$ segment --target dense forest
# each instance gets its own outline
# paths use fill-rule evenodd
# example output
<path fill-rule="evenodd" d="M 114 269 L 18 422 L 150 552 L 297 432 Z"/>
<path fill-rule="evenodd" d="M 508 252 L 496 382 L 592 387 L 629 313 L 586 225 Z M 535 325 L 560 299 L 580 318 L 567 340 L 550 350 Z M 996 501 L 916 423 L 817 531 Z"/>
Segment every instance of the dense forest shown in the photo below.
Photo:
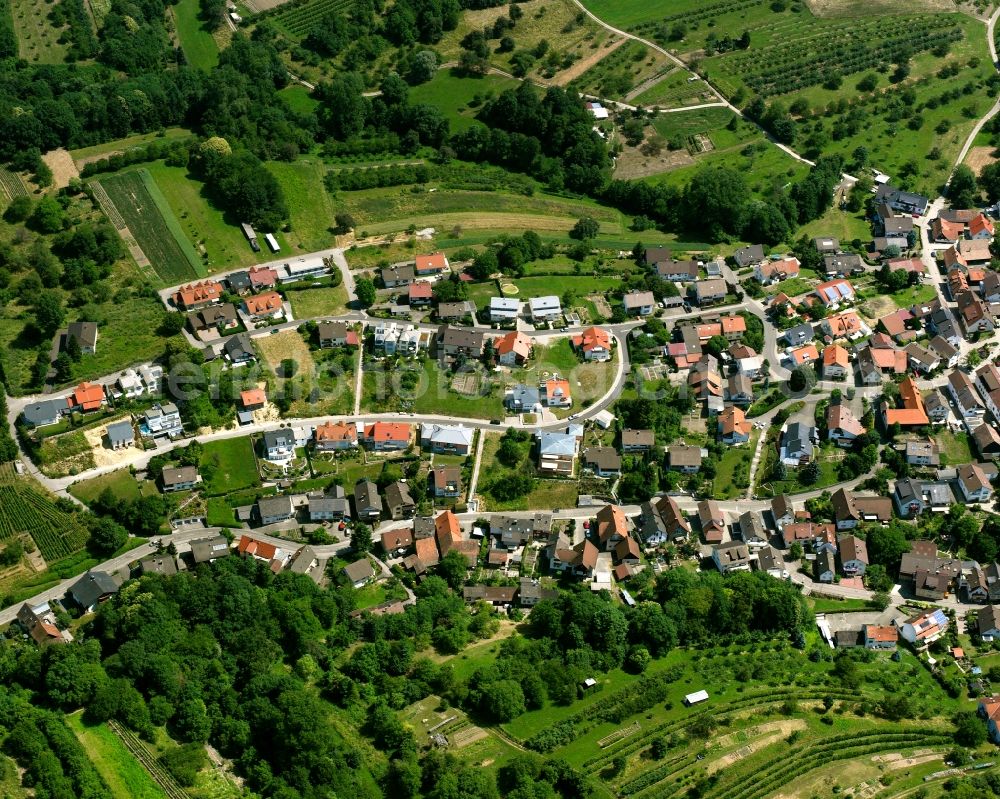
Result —
<path fill-rule="evenodd" d="M 796 588 L 760 574 L 728 577 L 675 570 L 648 584 L 649 600 L 629 609 L 580 587 L 536 606 L 522 632 L 503 641 L 497 662 L 477 669 L 465 680 L 427 654 L 454 653 L 497 630 L 498 615 L 485 604 L 467 607 L 459 593 L 465 565 L 450 557 L 416 588 L 418 600 L 401 615 L 352 617 L 354 591 L 348 586 L 319 589 L 307 576 L 284 573 L 274 576 L 263 562 L 230 558 L 170 577 L 146 576 L 125 585 L 99 612 L 76 643 L 40 651 L 29 644 L 7 640 L 0 649 L 0 675 L 8 689 L 0 696 L 0 725 L 21 732 L 7 737 L 4 749 L 31 773 L 40 797 L 97 797 L 106 795 L 86 762 L 55 712 L 82 708 L 90 721 L 114 719 L 147 739 L 163 724 L 179 745 L 163 762 L 184 783 L 203 760 L 205 741 L 233 760 L 250 789 L 266 797 L 390 796 L 395 797 L 583 797 L 591 794 L 589 778 L 561 762 L 527 754 L 494 771 L 470 767 L 437 750 L 419 751 L 412 733 L 394 712 L 433 693 L 485 724 L 508 721 L 533 708 L 574 702 L 583 677 L 622 667 L 641 672 L 650 658 L 711 636 L 794 635 L 807 620 L 807 610 Z M 632 712 L 661 695 L 656 681 L 640 681 Z M 531 745 L 544 753 L 552 744 L 541 740 Z M 344 733 L 360 729 L 363 740 Z"/>

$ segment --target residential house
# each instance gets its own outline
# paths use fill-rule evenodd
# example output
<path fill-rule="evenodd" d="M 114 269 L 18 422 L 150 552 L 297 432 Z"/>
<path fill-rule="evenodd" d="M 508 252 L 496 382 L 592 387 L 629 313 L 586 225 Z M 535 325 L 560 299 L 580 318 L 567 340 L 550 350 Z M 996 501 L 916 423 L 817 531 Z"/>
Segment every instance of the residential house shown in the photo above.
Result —
<path fill-rule="evenodd" d="M 425 307 L 431 304 L 433 299 L 433 286 L 429 283 L 424 281 L 420 281 L 409 284 L 407 292 L 408 305 L 413 308 Z"/>
<path fill-rule="evenodd" d="M 173 297 L 174 304 L 179 308 L 186 311 L 196 310 L 205 306 L 219 302 L 222 296 L 223 288 L 221 284 L 212 280 L 207 280 L 180 287 Z"/>
<path fill-rule="evenodd" d="M 562 379 L 557 377 L 553 377 L 539 384 L 540 397 L 543 404 L 547 407 L 568 408 L 572 406 L 572 397 L 568 380 Z"/>
<path fill-rule="evenodd" d="M 833 552 L 826 548 L 822 548 L 816 555 L 813 565 L 813 577 L 817 582 L 832 583 L 836 575 L 836 558 Z"/>
<path fill-rule="evenodd" d="M 490 321 L 494 323 L 502 323 L 516 320 L 520 311 L 521 301 L 513 298 L 503 297 L 494 297 L 490 299 L 489 311 Z"/>
<path fill-rule="evenodd" d="M 727 294 L 728 288 L 726 281 L 720 278 L 711 278 L 713 279 L 699 280 L 694 283 L 694 297 L 698 305 L 705 306 L 719 303 L 725 300 Z"/>
<path fill-rule="evenodd" d="M 238 316 L 236 307 L 231 303 L 226 302 L 211 306 L 189 313 L 187 317 L 187 323 L 193 332 L 197 333 L 208 330 L 228 331 L 236 328 L 241 324 Z"/>
<path fill-rule="evenodd" d="M 756 566 L 758 571 L 767 573 L 773 577 L 778 578 L 787 577 L 787 571 L 784 567 L 783 561 L 777 550 L 767 544 L 757 550 L 757 554 Z"/>
<path fill-rule="evenodd" d="M 971 379 L 963 371 L 955 370 L 949 374 L 947 385 L 948 391 L 954 401 L 959 415 L 970 428 L 981 424 L 985 416 L 985 406 Z"/>
<path fill-rule="evenodd" d="M 981 424 L 973 430 L 972 437 L 978 452 L 983 459 L 992 459 L 1000 457 L 1000 434 L 991 424 Z"/>
<path fill-rule="evenodd" d="M 852 285 L 847 279 L 836 279 L 820 284 L 814 289 L 814 293 L 822 305 L 831 309 L 836 309 L 842 305 L 853 302 L 856 295 Z"/>
<path fill-rule="evenodd" d="M 656 307 L 656 301 L 652 291 L 629 291 L 623 297 L 623 303 L 625 308 L 626 314 L 630 315 L 647 316 L 653 313 Z"/>
<path fill-rule="evenodd" d="M 349 450 L 358 446 L 358 435 L 356 423 L 350 422 L 339 422 L 327 421 L 317 426 L 314 432 L 314 449 L 318 452 Z"/>
<path fill-rule="evenodd" d="M 939 424 L 945 422 L 951 412 L 948 403 L 937 389 L 932 389 L 924 399 L 924 403 L 925 411 L 931 423 Z"/>
<path fill-rule="evenodd" d="M 629 538 L 630 525 L 624 511 L 617 505 L 607 504 L 596 513 L 593 531 L 601 548 L 607 551 L 611 549 L 621 541 Z"/>
<path fill-rule="evenodd" d="M 538 466 L 541 471 L 558 475 L 573 476 L 577 454 L 578 441 L 577 436 L 567 433 L 540 431 L 536 435 L 538 442 Z"/>
<path fill-rule="evenodd" d="M 908 309 L 900 309 L 893 313 L 879 318 L 878 326 L 897 343 L 904 344 L 913 341 L 917 336 L 917 331 L 911 328 L 913 316 Z"/>
<path fill-rule="evenodd" d="M 926 375 L 938 368 L 941 364 L 940 359 L 934 354 L 917 343 L 911 343 L 905 349 L 909 365 L 916 373 Z"/>
<path fill-rule="evenodd" d="M 67 330 L 66 336 L 67 340 L 71 338 L 76 341 L 82 354 L 95 354 L 96 352 L 98 337 L 98 327 L 96 323 L 85 321 L 78 321 L 69 324 Z"/>
<path fill-rule="evenodd" d="M 382 282 L 386 288 L 395 288 L 407 286 L 414 281 L 416 275 L 414 266 L 404 265 L 382 267 L 380 274 Z"/>
<path fill-rule="evenodd" d="M 844 347 L 834 344 L 826 347 L 823 351 L 822 372 L 824 379 L 833 380 L 840 380 L 845 378 L 849 374 L 850 366 L 849 353 Z"/>
<path fill-rule="evenodd" d="M 334 521 L 338 522 L 345 519 L 350 519 L 350 506 L 342 486 L 333 486 L 327 494 L 315 496 L 310 495 L 307 500 L 307 510 L 310 521 L 315 522 Z"/>
<path fill-rule="evenodd" d="M 548 295 L 529 299 L 529 310 L 531 320 L 535 323 L 542 323 L 558 320 L 562 315 L 561 302 L 558 296 Z"/>
<path fill-rule="evenodd" d="M 411 495 L 408 486 L 405 482 L 398 480 L 385 487 L 384 504 L 391 520 L 398 520 L 411 517 L 416 509 L 416 504 Z"/>
<path fill-rule="evenodd" d="M 478 359 L 484 354 L 485 340 L 483 332 L 477 329 L 444 325 L 439 332 L 438 337 L 439 354 L 449 359 L 464 356 Z"/>
<path fill-rule="evenodd" d="M 26 633 L 40 646 L 44 646 L 54 643 L 66 643 L 73 640 L 72 634 L 68 631 L 59 629 L 55 615 L 48 602 L 33 606 L 26 603 L 22 605 L 17 614 L 17 619 Z"/>
<path fill-rule="evenodd" d="M 745 268 L 755 266 L 763 261 L 766 257 L 762 246 L 758 244 L 747 246 L 734 251 L 733 258 L 738 268 Z"/>
<path fill-rule="evenodd" d="M 669 469 L 686 474 L 695 474 L 701 469 L 702 451 L 700 447 L 681 444 L 667 447 L 667 462 Z"/>
<path fill-rule="evenodd" d="M 840 252 L 841 248 L 839 240 L 833 237 L 817 237 L 813 239 L 813 244 L 817 252 L 821 255 L 834 254 Z"/>
<path fill-rule="evenodd" d="M 805 366 L 816 362 L 819 358 L 819 352 L 814 344 L 809 344 L 796 348 L 788 352 L 788 357 L 793 367 Z"/>
<path fill-rule="evenodd" d="M 688 386 L 698 401 L 705 402 L 709 413 L 719 413 L 723 407 L 723 396 L 722 379 L 717 358 L 706 352 L 699 361 L 694 365 L 689 373 L 687 382 Z"/>
<path fill-rule="evenodd" d="M 847 339 L 854 340 L 870 335 L 872 331 L 861 319 L 855 311 L 850 310 L 830 315 L 821 321 L 820 327 L 825 337 L 831 340 L 838 339 Z"/>
<path fill-rule="evenodd" d="M 464 555 L 470 568 L 476 565 L 480 547 L 477 541 L 467 539 L 464 535 L 458 517 L 451 511 L 447 509 L 434 518 L 435 536 L 440 554 L 443 557 L 453 550 L 457 551 Z"/>
<path fill-rule="evenodd" d="M 372 580 L 375 576 L 376 572 L 371 560 L 366 557 L 349 564 L 342 569 L 343 573 L 353 588 L 358 589 L 362 587 Z"/>
<path fill-rule="evenodd" d="M 254 266 L 248 270 L 247 275 L 250 286 L 255 292 L 272 289 L 278 284 L 278 272 L 273 267 L 263 266 Z"/>
<path fill-rule="evenodd" d="M 249 335 L 245 333 L 239 333 L 227 338 L 223 345 L 223 353 L 233 365 L 238 365 L 248 363 L 256 359 L 256 353 L 251 339 Z"/>
<path fill-rule="evenodd" d="M 997 725 L 1000 720 L 1000 695 L 995 694 L 990 697 L 981 697 L 978 701 L 977 711 L 979 716 L 985 720 L 987 725 L 987 731 L 989 740 L 995 744 L 1000 743 L 1000 726 Z"/>
<path fill-rule="evenodd" d="M 104 387 L 100 385 L 84 381 L 77 386 L 67 399 L 67 410 L 86 413 L 100 410 L 106 402 L 106 397 Z"/>
<path fill-rule="evenodd" d="M 982 503 L 989 502 L 993 493 L 990 481 L 980 464 L 976 463 L 962 465 L 957 468 L 957 484 L 963 499 L 969 503 Z"/>
<path fill-rule="evenodd" d="M 56 398 L 28 404 L 23 407 L 21 414 L 21 419 L 28 428 L 39 428 L 57 423 L 69 409 L 65 398 Z"/>
<path fill-rule="evenodd" d="M 265 458 L 270 461 L 282 461 L 291 460 L 295 455 L 295 437 L 291 430 L 287 429 L 264 431 L 262 438 L 262 444 Z"/>
<path fill-rule="evenodd" d="M 863 576 L 869 563 L 869 559 L 865 540 L 852 535 L 847 535 L 838 539 L 838 551 L 842 573 L 847 577 L 858 577 Z"/>
<path fill-rule="evenodd" d="M 437 319 L 444 322 L 456 322 L 468 318 L 474 317 L 476 313 L 476 307 L 473 302 L 466 300 L 467 301 L 449 302 L 443 302 L 438 304 L 436 312 Z"/>
<path fill-rule="evenodd" d="M 715 546 L 712 551 L 712 559 L 720 573 L 725 574 L 737 571 L 750 571 L 752 562 L 748 546 L 741 542 L 732 541 Z"/>
<path fill-rule="evenodd" d="M 697 507 L 698 516 L 704 541 L 710 544 L 720 544 L 723 540 L 727 524 L 725 515 L 717 501 L 711 500 L 703 500 L 698 502 Z"/>
<path fill-rule="evenodd" d="M 150 574 L 157 574 L 165 576 L 171 576 L 178 573 L 177 563 L 175 558 L 171 555 L 152 554 L 139 560 L 139 570 L 143 575 Z"/>
<path fill-rule="evenodd" d="M 656 274 L 662 280 L 673 282 L 692 282 L 698 280 L 698 266 L 697 262 L 693 260 L 675 261 L 670 260 L 656 263 Z"/>
<path fill-rule="evenodd" d="M 162 470 L 160 480 L 163 492 L 168 493 L 193 489 L 201 479 L 196 467 L 192 466 L 182 466 L 180 467 L 166 467 Z"/>
<path fill-rule="evenodd" d="M 796 513 L 793 507 L 792 500 L 786 495 L 783 494 L 775 497 L 771 500 L 771 512 L 775 527 L 780 534 L 786 525 L 793 524 L 796 520 Z"/>
<path fill-rule="evenodd" d="M 415 259 L 415 273 L 420 276 L 440 274 L 442 272 L 446 271 L 451 267 L 447 258 L 442 252 L 437 252 L 429 255 L 417 255 Z"/>
<path fill-rule="evenodd" d="M 230 273 L 226 276 L 225 281 L 230 292 L 239 295 L 244 295 L 250 292 L 252 287 L 249 274 L 245 269 Z"/>
<path fill-rule="evenodd" d="M 621 456 L 614 448 L 602 446 L 584 448 L 582 455 L 583 466 L 599 477 L 606 478 L 620 476 L 622 463 Z"/>
<path fill-rule="evenodd" d="M 75 583 L 69 589 L 68 594 L 76 604 L 86 613 L 94 612 L 100 603 L 105 601 L 117 592 L 120 586 L 119 581 L 113 576 L 103 571 L 88 571 Z"/>
<path fill-rule="evenodd" d="M 807 323 L 801 323 L 790 328 L 784 331 L 783 337 L 788 344 L 793 347 L 801 346 L 813 340 L 815 333 L 813 326 Z"/>
<path fill-rule="evenodd" d="M 475 431 L 461 424 L 455 425 L 441 425 L 434 423 L 424 423 L 420 429 L 420 446 L 422 451 L 443 454 L 468 455 L 471 449 Z"/>
<path fill-rule="evenodd" d="M 519 331 L 514 331 L 498 338 L 494 344 L 494 351 L 500 364 L 508 366 L 520 366 L 527 362 L 531 356 L 533 345 L 532 339 Z"/>
<path fill-rule="evenodd" d="M 255 320 L 274 319 L 284 315 L 284 301 L 282 296 L 275 291 L 269 291 L 257 295 L 247 296 L 242 303 L 242 307 L 245 313 Z"/>
<path fill-rule="evenodd" d="M 739 534 L 744 543 L 752 547 L 758 547 L 767 544 L 768 536 L 760 513 L 756 511 L 747 511 L 739 516 L 738 523 Z"/>
<path fill-rule="evenodd" d="M 246 411 L 252 411 L 264 408 L 267 402 L 267 398 L 264 389 L 258 388 L 245 390 L 240 393 L 240 406 Z"/>
<path fill-rule="evenodd" d="M 841 447 L 850 448 L 859 437 L 868 431 L 854 415 L 850 407 L 843 402 L 829 404 L 826 410 L 826 425 L 829 439 Z"/>
<path fill-rule="evenodd" d="M 382 501 L 375 483 L 366 479 L 362 479 L 355 484 L 354 491 L 355 517 L 361 521 L 368 523 L 376 522 L 381 518 L 382 510 Z"/>
<path fill-rule="evenodd" d="M 624 429 L 621 434 L 621 442 L 623 453 L 647 452 L 655 446 L 655 435 L 653 430 L 649 429 Z"/>
<path fill-rule="evenodd" d="M 155 404 L 147 410 L 140 425 L 140 432 L 155 437 L 165 435 L 171 438 L 179 436 L 183 430 L 179 410 L 174 403 Z"/>
<path fill-rule="evenodd" d="M 586 361 L 596 361 L 601 362 L 611 360 L 611 336 L 607 331 L 597 327 L 591 327 L 586 329 L 579 335 L 571 339 L 573 347 L 580 351 Z"/>
<path fill-rule="evenodd" d="M 889 408 L 887 402 L 882 402 L 881 411 L 886 428 L 898 423 L 902 427 L 910 427 L 927 425 L 929 421 L 920 392 L 913 380 L 907 376 L 899 384 L 899 389 L 901 408 Z"/>
<path fill-rule="evenodd" d="M 411 426 L 404 423 L 374 422 L 365 426 L 361 442 L 362 446 L 373 451 L 386 451 L 406 449 L 410 445 L 411 433 Z"/>
<path fill-rule="evenodd" d="M 991 305 L 1000 302 L 1000 273 L 989 269 L 985 274 L 980 290 L 984 301 Z"/>
<path fill-rule="evenodd" d="M 730 405 L 718 417 L 718 429 L 721 441 L 731 446 L 737 446 L 748 442 L 752 431 L 752 425 L 746 418 L 744 411 L 735 405 Z"/>
<path fill-rule="evenodd" d="M 440 498 L 456 498 L 462 495 L 461 469 L 456 466 L 445 466 L 432 469 L 431 474 L 431 488 L 435 497 Z"/>
<path fill-rule="evenodd" d="M 898 631 L 896 627 L 892 626 L 888 626 L 865 624 L 862 629 L 865 648 L 870 650 L 885 651 L 892 651 L 896 649 L 898 638 Z"/>
<path fill-rule="evenodd" d="M 978 611 L 977 616 L 977 627 L 980 637 L 987 642 L 991 642 L 1000 639 L 1000 608 L 990 605 Z"/>
<path fill-rule="evenodd" d="M 812 460 L 814 451 L 814 442 L 817 438 L 817 433 L 813 426 L 798 422 L 795 422 L 786 426 L 782 433 L 780 448 L 780 460 L 787 466 L 795 467 L 800 466 Z"/>
<path fill-rule="evenodd" d="M 723 397 L 724 401 L 737 405 L 744 406 L 748 406 L 753 403 L 754 395 L 752 381 L 750 377 L 744 374 L 735 374 L 730 376 L 727 380 L 723 390 Z"/>
<path fill-rule="evenodd" d="M 894 188 L 888 182 L 877 186 L 876 191 L 876 201 L 885 205 L 894 211 L 905 214 L 910 214 L 921 217 L 926 211 L 929 204 L 928 198 L 918 194 Z"/>
<path fill-rule="evenodd" d="M 940 460 L 939 449 L 937 443 L 931 439 L 923 440 L 910 440 L 905 443 L 904 452 L 904 456 L 907 463 L 912 466 L 918 466 L 935 467 L 940 465 Z"/>
<path fill-rule="evenodd" d="M 939 334 L 930 340 L 927 346 L 928 350 L 939 358 L 942 365 L 948 368 L 954 368 L 958 363 L 960 355 L 960 350 Z"/>
<path fill-rule="evenodd" d="M 517 384 L 505 394 L 504 405 L 507 409 L 517 413 L 528 412 L 534 412 L 536 409 L 541 410 L 541 398 L 539 389 L 535 385 Z"/>
<path fill-rule="evenodd" d="M 971 291 L 962 291 L 956 298 L 958 309 L 958 315 L 966 331 L 967 336 L 971 336 L 977 333 L 989 333 L 995 330 L 996 322 L 990 307 L 981 299 Z"/>
<path fill-rule="evenodd" d="M 404 554 L 413 546 L 414 540 L 412 530 L 405 528 L 395 528 L 381 534 L 380 539 L 383 550 L 388 557 Z"/>
<path fill-rule="evenodd" d="M 927 645 L 938 639 L 947 632 L 949 625 L 948 617 L 942 609 L 935 609 L 919 613 L 905 620 L 898 628 L 901 636 L 910 643 L 922 646 Z"/>
<path fill-rule="evenodd" d="M 629 536 L 626 536 L 619 541 L 612 550 L 614 562 L 619 565 L 624 564 L 634 567 L 641 566 L 641 555 L 639 545 L 637 541 Z"/>
<path fill-rule="evenodd" d="M 797 277 L 800 271 L 800 263 L 798 259 L 790 255 L 779 260 L 770 260 L 757 262 L 754 269 L 754 277 L 763 285 L 770 285 L 786 279 Z"/>
<path fill-rule="evenodd" d="M 667 495 L 663 495 L 653 500 L 641 504 L 640 529 L 641 537 L 647 546 L 654 546 L 670 542 L 678 542 L 686 540 L 690 534 L 691 530 L 690 524 L 674 498 Z"/>
<path fill-rule="evenodd" d="M 598 561 L 599 550 L 589 540 L 585 539 L 574 546 L 562 535 L 556 537 L 547 551 L 551 570 L 561 572 L 567 572 L 575 576 L 588 578 L 592 576 Z"/>
<path fill-rule="evenodd" d="M 257 502 L 257 514 L 262 525 L 268 525 L 294 519 L 295 512 L 292 500 L 289 496 L 277 495 L 277 496 L 260 497 Z"/>
<path fill-rule="evenodd" d="M 357 333 L 342 322 L 320 321 L 317 326 L 319 344 L 321 348 L 330 348 L 344 346 L 358 347 L 360 343 Z"/>
<path fill-rule="evenodd" d="M 836 527 L 839 531 L 854 529 L 863 522 L 875 522 L 886 525 L 892 518 L 892 500 L 887 497 L 879 497 L 857 496 L 847 488 L 839 488 L 831 497 L 831 503 L 833 508 Z"/>
<path fill-rule="evenodd" d="M 845 277 L 851 274 L 860 274 L 865 271 L 864 262 L 859 255 L 852 253 L 837 253 L 833 254 L 827 254 L 823 257 L 825 273 L 827 277 Z"/>

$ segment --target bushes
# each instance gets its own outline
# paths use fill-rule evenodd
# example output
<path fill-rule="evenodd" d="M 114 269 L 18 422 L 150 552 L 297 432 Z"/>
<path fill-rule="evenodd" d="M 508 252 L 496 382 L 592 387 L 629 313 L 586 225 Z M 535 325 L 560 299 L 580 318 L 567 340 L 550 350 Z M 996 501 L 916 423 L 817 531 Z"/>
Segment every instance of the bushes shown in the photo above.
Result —
<path fill-rule="evenodd" d="M 18 42 L 16 33 L 13 24 L 13 18 L 9 0 L 0 0 L 0 59 L 7 58 L 16 58 L 18 54 Z"/>
<path fill-rule="evenodd" d="M 339 170 L 327 173 L 324 180 L 327 189 L 332 192 L 340 190 L 352 191 L 402 185 L 425 183 L 430 179 L 430 170 L 425 164 L 416 165 L 399 165 Z"/>

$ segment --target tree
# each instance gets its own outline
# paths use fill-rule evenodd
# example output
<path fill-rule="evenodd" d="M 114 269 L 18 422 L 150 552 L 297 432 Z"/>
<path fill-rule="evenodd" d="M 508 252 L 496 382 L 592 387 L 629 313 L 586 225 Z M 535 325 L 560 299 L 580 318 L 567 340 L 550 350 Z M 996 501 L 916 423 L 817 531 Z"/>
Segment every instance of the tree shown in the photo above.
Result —
<path fill-rule="evenodd" d="M 978 183 L 980 187 L 986 194 L 988 199 L 991 203 L 995 203 L 1000 200 L 1000 161 L 996 161 L 983 167 L 978 178 Z"/>
<path fill-rule="evenodd" d="M 38 202 L 28 220 L 28 226 L 43 233 L 57 233 L 63 229 L 65 216 L 63 208 L 53 196 L 47 195 Z"/>
<path fill-rule="evenodd" d="M 801 543 L 797 541 L 793 541 L 789 548 L 789 555 L 792 560 L 800 560 L 803 556 L 803 548 Z"/>
<path fill-rule="evenodd" d="M 953 718 L 955 729 L 954 735 L 956 743 L 971 748 L 975 748 L 985 743 L 987 736 L 986 726 L 975 711 L 963 711 L 956 714 Z"/>
<path fill-rule="evenodd" d="M 335 214 L 335 226 L 334 231 L 339 234 L 344 234 L 354 229 L 356 225 L 355 220 L 352 215 L 345 213 Z"/>
<path fill-rule="evenodd" d="M 893 586 L 893 581 L 882 564 L 873 563 L 867 566 L 863 579 L 867 588 L 872 591 L 885 593 L 891 590 Z"/>
<path fill-rule="evenodd" d="M 481 703 L 481 710 L 497 723 L 504 723 L 512 720 L 525 712 L 525 703 L 523 691 L 520 684 L 513 680 L 499 680 L 483 688 Z"/>
<path fill-rule="evenodd" d="M 657 736 L 652 742 L 650 749 L 651 756 L 655 760 L 661 760 L 666 756 L 669 751 L 669 744 L 665 736 Z"/>
<path fill-rule="evenodd" d="M 803 485 L 812 485 L 816 483 L 819 477 L 820 471 L 817 461 L 811 461 L 804 466 L 800 468 L 798 476 L 799 483 Z"/>
<path fill-rule="evenodd" d="M 464 554 L 456 550 L 451 550 L 440 561 L 437 568 L 438 575 L 445 579 L 449 585 L 454 591 L 458 592 L 465 582 L 468 571 L 468 562 Z"/>
<path fill-rule="evenodd" d="M 496 253 L 492 248 L 488 248 L 477 255 L 468 269 L 471 276 L 478 280 L 486 280 L 492 275 L 498 272 L 500 268 L 498 258 Z"/>
<path fill-rule="evenodd" d="M 373 281 L 368 278 L 359 278 L 355 284 L 355 289 L 358 300 L 363 308 L 369 308 L 375 303 L 377 295 L 376 288 Z"/>
<path fill-rule="evenodd" d="M 947 190 L 949 202 L 952 207 L 962 209 L 977 207 L 979 198 L 979 189 L 975 175 L 967 165 L 961 164 L 955 168 L 948 185 Z"/>
<path fill-rule="evenodd" d="M 98 517 L 92 524 L 88 541 L 88 548 L 97 555 L 110 555 L 125 545 L 128 539 L 128 533 L 122 525 L 107 517 Z"/>
<path fill-rule="evenodd" d="M 62 325 L 65 318 L 65 313 L 59 295 L 52 291 L 47 290 L 36 293 L 31 302 L 35 323 L 41 333 L 47 337 L 53 335 L 58 328 Z"/>
<path fill-rule="evenodd" d="M 359 555 L 370 552 L 372 548 L 372 529 L 367 525 L 357 521 L 351 531 L 350 538 L 352 551 Z"/>
<path fill-rule="evenodd" d="M 595 238 L 598 234 L 600 229 L 600 225 L 597 221 L 590 217 L 581 217 L 574 225 L 569 234 L 573 238 L 580 240 L 589 240 Z"/>
<path fill-rule="evenodd" d="M 887 526 L 875 526 L 868 531 L 866 540 L 869 557 L 872 563 L 884 566 L 888 574 L 895 574 L 898 570 L 902 555 L 910 549 L 904 530 L 896 523 L 891 523 Z"/>
<path fill-rule="evenodd" d="M 873 594 L 871 603 L 877 610 L 882 611 L 886 609 L 891 603 L 891 599 L 888 593 L 884 591 L 878 591 Z"/>
<path fill-rule="evenodd" d="M 168 337 L 180 334 L 183 330 L 186 324 L 186 318 L 184 314 L 179 312 L 171 312 L 165 314 L 159 326 L 159 331 L 161 335 Z"/>

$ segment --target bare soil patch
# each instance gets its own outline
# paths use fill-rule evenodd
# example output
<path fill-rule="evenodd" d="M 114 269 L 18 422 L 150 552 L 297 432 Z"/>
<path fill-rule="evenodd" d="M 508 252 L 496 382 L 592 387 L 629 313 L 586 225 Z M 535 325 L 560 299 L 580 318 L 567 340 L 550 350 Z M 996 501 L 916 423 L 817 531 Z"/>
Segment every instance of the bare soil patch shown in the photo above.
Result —
<path fill-rule="evenodd" d="M 997 148 L 986 146 L 971 147 L 964 162 L 977 176 L 984 167 L 999 160 L 996 154 L 998 152 Z"/>
<path fill-rule="evenodd" d="M 131 460 L 135 455 L 136 449 L 134 445 L 117 450 L 109 449 L 104 442 L 107 425 L 83 431 L 87 442 L 91 445 L 94 462 L 96 467 L 110 467 L 123 465 Z M 117 419 L 107 422 L 111 424 L 124 419 Z"/>
<path fill-rule="evenodd" d="M 311 373 L 315 366 L 310 350 L 302 337 L 297 331 L 289 330 L 272 335 L 256 338 L 255 343 L 270 366 L 274 370 L 278 369 L 282 361 L 286 359 L 292 359 L 298 366 L 297 374 Z"/>
<path fill-rule="evenodd" d="M 73 178 L 79 178 L 79 173 L 73 159 L 67 150 L 62 147 L 43 154 L 42 159 L 52 172 L 53 178 L 53 185 L 57 188 L 65 188 Z"/>
<path fill-rule="evenodd" d="M 725 755 L 709 764 L 706 771 L 710 774 L 724 768 L 785 737 L 793 731 L 805 728 L 806 724 L 803 719 L 789 719 L 776 722 L 769 723 L 750 728 L 739 733 L 733 733 L 717 739 L 716 743 L 724 747 L 732 745 L 737 742 L 738 737 L 743 735 L 755 738 L 735 751 Z"/>
<path fill-rule="evenodd" d="M 893 771 L 912 767 L 943 758 L 943 754 L 927 751 L 918 751 L 904 757 L 901 753 L 892 753 L 884 755 L 877 755 L 872 758 L 874 762 L 883 764 L 887 770 Z"/>
<path fill-rule="evenodd" d="M 665 148 L 657 155 L 645 155 L 639 148 L 626 145 L 616 161 L 614 177 L 622 180 L 637 179 L 674 170 L 694 163 L 695 159 L 685 150 L 671 151 Z"/>
<path fill-rule="evenodd" d="M 289 0 L 246 0 L 246 6 L 252 11 L 258 13 L 278 7 L 285 4 Z"/>

